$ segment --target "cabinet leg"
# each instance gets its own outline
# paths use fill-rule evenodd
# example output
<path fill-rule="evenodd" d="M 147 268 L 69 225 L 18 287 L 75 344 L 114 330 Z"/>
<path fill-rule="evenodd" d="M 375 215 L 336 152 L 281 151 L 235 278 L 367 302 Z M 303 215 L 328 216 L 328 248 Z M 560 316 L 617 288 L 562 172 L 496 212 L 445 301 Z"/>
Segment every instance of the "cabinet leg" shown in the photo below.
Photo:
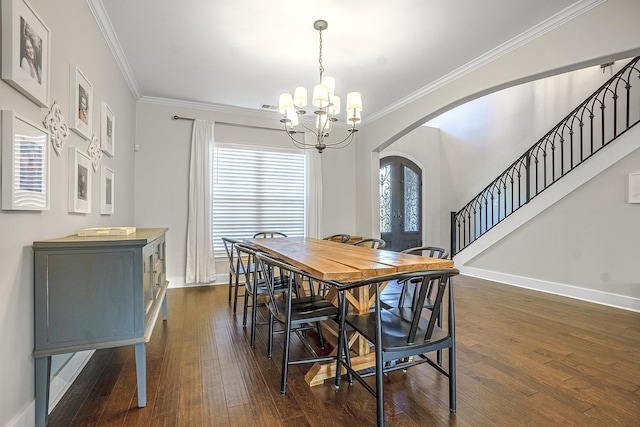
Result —
<path fill-rule="evenodd" d="M 36 427 L 45 427 L 47 423 L 48 419 L 49 394 L 50 386 L 51 356 L 35 358 L 35 423 Z"/>
<path fill-rule="evenodd" d="M 146 407 L 146 352 L 145 343 L 139 343 L 135 345 L 135 351 L 136 371 L 137 377 L 138 399 L 138 407 Z"/>

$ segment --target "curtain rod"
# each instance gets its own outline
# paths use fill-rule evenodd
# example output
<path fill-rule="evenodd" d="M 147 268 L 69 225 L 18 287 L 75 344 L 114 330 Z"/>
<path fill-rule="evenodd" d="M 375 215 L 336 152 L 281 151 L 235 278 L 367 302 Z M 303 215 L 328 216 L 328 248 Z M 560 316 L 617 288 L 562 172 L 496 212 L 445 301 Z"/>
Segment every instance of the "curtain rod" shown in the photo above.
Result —
<path fill-rule="evenodd" d="M 247 125 L 235 123 L 226 122 L 214 121 L 216 124 L 220 124 L 230 126 L 257 129 L 277 131 L 283 131 L 283 129 L 279 129 L 252 125 Z M 174 120 L 188 120 L 193 121 L 197 119 L 193 118 L 183 117 L 176 115 L 175 115 L 171 118 Z"/>

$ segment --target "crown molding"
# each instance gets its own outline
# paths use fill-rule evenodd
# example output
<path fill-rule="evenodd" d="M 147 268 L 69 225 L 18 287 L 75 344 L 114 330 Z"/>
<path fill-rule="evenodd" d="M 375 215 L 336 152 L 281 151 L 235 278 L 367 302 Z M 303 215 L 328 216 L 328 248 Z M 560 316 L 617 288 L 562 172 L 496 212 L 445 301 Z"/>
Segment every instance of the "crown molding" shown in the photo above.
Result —
<path fill-rule="evenodd" d="M 225 105 L 172 99 L 155 97 L 143 96 L 139 98 L 138 102 L 171 107 L 193 109 L 238 115 L 246 117 L 279 121 L 281 117 L 280 113 L 276 111 L 259 110 Z M 336 122 L 331 125 L 337 128 L 349 129 L 350 127 L 346 123 Z M 312 128 L 316 121 L 311 117 L 305 116 L 305 122 Z"/>
<path fill-rule="evenodd" d="M 186 108 L 234 114 L 248 116 L 252 116 L 258 118 L 265 118 L 272 119 L 280 116 L 278 112 L 245 108 L 219 104 L 171 99 L 145 96 L 141 96 L 138 100 L 140 102 L 159 105 L 169 106 L 179 108 Z"/>
<path fill-rule="evenodd" d="M 383 109 L 367 117 L 367 122 L 376 120 L 394 111 L 399 109 L 416 100 L 443 87 L 459 78 L 497 59 L 526 44 L 607 1 L 608 0 L 580 0 L 567 8 L 512 39 L 495 48 L 424 87 L 403 98 Z"/>
<path fill-rule="evenodd" d="M 121 45 L 105 10 L 101 0 L 86 0 L 89 7 L 103 35 L 130 90 L 136 100 L 141 97 L 141 93 L 133 72 L 127 60 Z"/>
<path fill-rule="evenodd" d="M 361 126 L 378 119 L 409 104 L 414 101 L 439 89 L 469 73 L 505 55 L 607 1 L 608 0 L 579 0 L 559 13 L 468 63 L 422 88 L 363 119 Z M 210 103 L 184 101 L 142 96 L 139 87 L 110 21 L 101 0 L 86 0 L 125 79 L 125 80 L 136 100 L 152 103 L 179 107 L 192 108 L 263 118 L 280 117 L 277 113 Z"/>

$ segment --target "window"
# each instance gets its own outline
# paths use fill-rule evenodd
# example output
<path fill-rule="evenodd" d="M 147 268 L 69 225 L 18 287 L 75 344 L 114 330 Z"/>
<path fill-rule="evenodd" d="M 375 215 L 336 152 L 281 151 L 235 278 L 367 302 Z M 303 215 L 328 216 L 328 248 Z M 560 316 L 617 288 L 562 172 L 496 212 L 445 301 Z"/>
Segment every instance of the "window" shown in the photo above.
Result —
<path fill-rule="evenodd" d="M 258 231 L 280 231 L 292 237 L 301 237 L 305 235 L 306 161 L 304 153 L 234 145 L 216 144 L 213 154 L 213 171 L 212 228 L 214 252 L 216 257 L 225 255 L 222 236 L 240 239 L 252 237 Z"/>

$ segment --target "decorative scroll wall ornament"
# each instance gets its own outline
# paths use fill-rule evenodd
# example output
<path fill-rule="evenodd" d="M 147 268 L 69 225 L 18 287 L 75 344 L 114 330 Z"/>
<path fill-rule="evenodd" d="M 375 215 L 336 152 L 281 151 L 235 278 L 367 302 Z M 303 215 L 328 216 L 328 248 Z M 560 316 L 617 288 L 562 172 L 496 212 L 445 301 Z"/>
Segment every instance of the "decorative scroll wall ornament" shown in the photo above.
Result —
<path fill-rule="evenodd" d="M 44 128 L 49 131 L 52 145 L 58 157 L 60 156 L 66 140 L 69 135 L 69 127 L 62 114 L 62 111 L 58 101 L 54 101 L 49 112 L 43 122 Z"/>
<path fill-rule="evenodd" d="M 102 158 L 102 150 L 100 144 L 96 135 L 94 134 L 91 139 L 87 152 L 92 162 L 92 165 L 94 172 L 97 172 Z"/>

